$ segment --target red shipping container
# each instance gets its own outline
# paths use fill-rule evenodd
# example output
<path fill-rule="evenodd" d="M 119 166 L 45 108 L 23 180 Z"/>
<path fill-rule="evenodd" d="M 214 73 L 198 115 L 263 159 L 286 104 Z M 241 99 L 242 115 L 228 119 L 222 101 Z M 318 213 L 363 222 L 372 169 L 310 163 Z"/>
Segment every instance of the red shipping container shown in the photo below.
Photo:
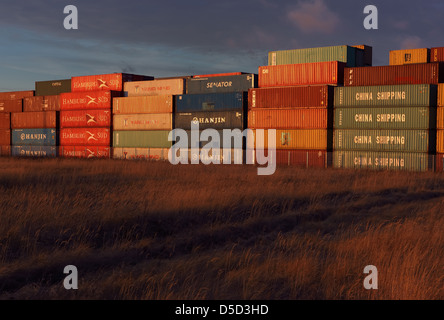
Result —
<path fill-rule="evenodd" d="M 423 64 L 393 65 L 389 66 L 361 67 L 349 68 L 345 68 L 344 85 L 347 86 L 365 86 L 388 85 L 413 84 L 437 84 L 443 80 L 444 80 L 444 63 L 425 63 Z"/>
<path fill-rule="evenodd" d="M 111 146 L 111 132 L 110 128 L 64 128 L 60 130 L 60 145 L 63 146 Z"/>
<path fill-rule="evenodd" d="M 438 153 L 436 155 L 436 171 L 443 172 L 444 170 L 444 154 Z"/>
<path fill-rule="evenodd" d="M 194 75 L 193 78 L 202 78 L 213 77 L 226 76 L 241 75 L 246 73 L 240 72 L 232 72 L 230 73 L 224 73 L 208 74 L 198 75 Z"/>
<path fill-rule="evenodd" d="M 274 160 L 277 165 L 289 166 L 293 166 L 319 168 L 326 168 L 331 162 L 329 153 L 325 150 L 276 150 L 276 157 Z M 250 149 L 246 151 L 251 154 L 246 156 L 252 156 L 256 164 L 263 163 L 268 160 L 269 161 L 271 160 L 267 158 L 263 158 L 257 151 L 254 152 Z M 265 157 L 268 157 L 268 150 L 264 150 Z"/>
<path fill-rule="evenodd" d="M 22 104 L 23 106 L 23 101 L 22 99 L 18 99 L 16 100 L 0 100 L 0 112 L 21 112 L 23 111 Z"/>
<path fill-rule="evenodd" d="M 333 109 L 309 109 L 305 108 L 295 109 L 266 109 L 261 109 L 248 110 L 248 128 L 259 129 L 323 129 L 332 128 L 332 121 Z"/>
<path fill-rule="evenodd" d="M 55 111 L 49 111 L 45 112 L 27 112 L 11 113 L 11 129 L 28 129 L 51 128 L 58 128 L 58 113 Z"/>
<path fill-rule="evenodd" d="M 97 146 L 99 147 L 93 146 L 59 146 L 59 156 L 69 158 L 88 158 L 86 159 L 95 158 L 110 158 L 111 151 L 110 153 L 111 148 L 109 147 Z"/>
<path fill-rule="evenodd" d="M 430 62 L 440 62 L 444 61 L 444 47 L 434 47 L 436 48 L 431 48 L 430 53 Z"/>
<path fill-rule="evenodd" d="M 0 113 L 0 129 L 10 129 L 11 127 L 10 117 L 10 113 Z"/>
<path fill-rule="evenodd" d="M 259 87 L 271 87 L 286 86 L 330 84 L 334 85 L 343 84 L 344 69 L 346 64 L 338 61 L 331 61 L 329 62 L 306 63 L 300 64 L 294 64 L 270 66 L 263 66 L 259 67 L 259 79 L 258 81 Z"/>
<path fill-rule="evenodd" d="M 92 127 L 111 127 L 112 124 L 111 119 L 111 109 L 106 110 L 90 110 L 60 111 L 60 127 L 63 128 Z"/>
<path fill-rule="evenodd" d="M 155 77 L 148 76 L 136 75 L 124 73 L 115 73 L 111 74 L 94 75 L 74 77 L 71 78 L 71 92 L 94 91 L 100 90 L 115 91 L 122 91 L 124 82 L 138 81 L 149 80 L 153 80 Z"/>
<path fill-rule="evenodd" d="M 0 129 L 0 145 L 11 145 L 11 130 L 9 129 Z"/>
<path fill-rule="evenodd" d="M 55 95 L 53 96 L 42 96 L 28 97 L 23 99 L 23 111 L 26 112 L 52 111 L 60 111 L 60 95 Z"/>
<path fill-rule="evenodd" d="M 83 92 L 61 93 L 60 100 L 61 104 L 60 109 L 63 110 L 82 110 L 105 109 L 111 109 L 112 107 L 113 98 L 122 96 L 122 93 L 114 91 L 92 91 L 88 92 Z"/>
<path fill-rule="evenodd" d="M 264 88 L 260 88 L 250 89 L 248 95 L 248 109 L 261 108 L 325 108 L 333 106 L 334 96 L 334 86 L 301 86 L 299 87 L 286 87 Z"/>
<path fill-rule="evenodd" d="M 0 100 L 18 100 L 28 97 L 34 96 L 34 91 L 15 91 L 13 92 L 0 92 Z"/>
<path fill-rule="evenodd" d="M 11 146 L 9 145 L 0 145 L 0 156 L 7 157 L 11 156 Z"/>

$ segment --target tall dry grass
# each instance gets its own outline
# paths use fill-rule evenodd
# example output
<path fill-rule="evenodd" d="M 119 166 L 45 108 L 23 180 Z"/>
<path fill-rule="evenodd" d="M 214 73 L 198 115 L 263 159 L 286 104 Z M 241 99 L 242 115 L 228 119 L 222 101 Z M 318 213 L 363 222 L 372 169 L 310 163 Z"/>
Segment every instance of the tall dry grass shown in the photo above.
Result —
<path fill-rule="evenodd" d="M 167 163 L 111 161 L 0 159 L 0 299 L 33 299 L 442 299 L 444 295 L 443 251 L 444 247 L 444 178 L 443 174 L 307 169 L 282 167 L 272 176 L 257 176 L 256 168 L 249 166 L 173 166 Z M 74 264 L 79 269 L 79 290 L 63 289 L 63 267 Z M 379 290 L 367 290 L 363 288 L 364 267 L 371 264 L 378 267 Z"/>

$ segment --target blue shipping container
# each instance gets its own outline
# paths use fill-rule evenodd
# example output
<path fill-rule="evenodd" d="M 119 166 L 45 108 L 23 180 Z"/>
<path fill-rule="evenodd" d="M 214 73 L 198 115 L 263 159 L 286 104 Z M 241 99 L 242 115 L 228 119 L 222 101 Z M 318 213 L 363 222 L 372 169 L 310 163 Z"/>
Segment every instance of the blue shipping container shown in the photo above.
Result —
<path fill-rule="evenodd" d="M 13 129 L 12 132 L 12 145 L 19 146 L 57 146 L 58 135 L 56 129 Z"/>
<path fill-rule="evenodd" d="M 57 157 L 57 147 L 55 146 L 13 146 L 12 149 L 12 156 L 19 157 Z"/>
<path fill-rule="evenodd" d="M 200 94 L 193 94 L 179 95 L 175 97 L 176 112 L 188 112 L 211 111 L 242 111 L 246 110 L 248 99 L 248 92 L 232 92 L 230 93 L 222 93 Z"/>

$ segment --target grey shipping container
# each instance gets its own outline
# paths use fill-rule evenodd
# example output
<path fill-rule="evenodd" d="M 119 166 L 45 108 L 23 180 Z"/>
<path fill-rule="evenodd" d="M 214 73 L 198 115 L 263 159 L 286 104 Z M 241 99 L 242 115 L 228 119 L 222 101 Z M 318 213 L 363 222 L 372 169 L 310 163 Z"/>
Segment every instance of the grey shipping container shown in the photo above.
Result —
<path fill-rule="evenodd" d="M 257 74 L 243 74 L 239 75 L 223 76 L 209 77 L 205 77 L 191 78 L 186 80 L 186 93 L 189 94 L 214 93 L 247 91 L 252 88 L 256 88 L 258 83 L 257 80 L 258 79 Z"/>
<path fill-rule="evenodd" d="M 334 128 L 337 129 L 436 129 L 437 109 L 434 107 L 364 107 L 350 108 L 334 108 Z"/>
<path fill-rule="evenodd" d="M 337 168 L 360 169 L 404 170 L 411 171 L 425 171 L 433 169 L 433 156 L 426 153 L 394 152 L 383 152 L 361 151 L 333 151 L 333 167 Z"/>
<path fill-rule="evenodd" d="M 199 124 L 199 130 L 210 129 L 236 129 L 234 128 L 243 129 L 246 127 L 246 118 L 243 111 L 234 111 L 216 112 L 212 111 L 210 112 L 199 112 L 177 113 L 174 114 L 174 124 L 175 128 L 179 128 L 187 130 L 191 130 L 191 124 L 195 123 Z"/>
<path fill-rule="evenodd" d="M 35 96 L 45 96 L 58 95 L 62 93 L 71 92 L 71 79 L 64 79 L 62 80 L 40 81 L 35 82 Z"/>
<path fill-rule="evenodd" d="M 248 102 L 248 92 L 230 92 L 228 93 L 220 93 L 198 94 L 193 94 L 179 95 L 175 97 L 175 112 L 188 112 L 211 111 L 240 111 L 246 110 Z"/>
<path fill-rule="evenodd" d="M 375 151 L 396 151 L 432 153 L 436 152 L 436 130 L 374 130 L 352 129 L 335 129 L 333 135 L 333 150 L 345 150 L 352 151 L 356 150 Z"/>

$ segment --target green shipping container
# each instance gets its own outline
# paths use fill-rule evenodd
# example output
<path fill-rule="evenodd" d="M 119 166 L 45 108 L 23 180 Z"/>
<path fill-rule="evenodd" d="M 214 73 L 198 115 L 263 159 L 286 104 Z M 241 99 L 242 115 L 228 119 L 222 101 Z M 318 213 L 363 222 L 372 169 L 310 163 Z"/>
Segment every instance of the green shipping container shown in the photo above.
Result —
<path fill-rule="evenodd" d="M 268 66 L 291 64 L 312 63 L 317 62 L 338 61 L 346 63 L 346 67 L 358 67 L 364 65 L 356 65 L 356 48 L 350 46 L 343 45 L 339 46 L 335 46 L 312 48 L 297 49 L 289 50 L 271 51 L 268 55 Z"/>
<path fill-rule="evenodd" d="M 335 87 L 334 98 L 334 107 L 361 107 L 382 106 L 411 107 L 437 106 L 437 86 L 435 85 L 417 84 L 419 85 L 402 85 L 380 86 L 339 87 Z"/>
<path fill-rule="evenodd" d="M 436 130 L 352 130 L 334 130 L 333 147 L 334 150 L 345 150 L 352 151 L 356 150 L 375 151 L 396 151 L 433 153 L 436 149 Z"/>
<path fill-rule="evenodd" d="M 426 153 L 393 152 L 382 152 L 360 151 L 333 151 L 333 167 L 336 168 L 361 169 L 372 169 L 418 171 L 424 172 L 433 169 L 433 156 Z"/>
<path fill-rule="evenodd" d="M 113 147 L 132 148 L 169 148 L 172 146 L 172 142 L 168 140 L 168 136 L 170 131 L 113 131 Z"/>
<path fill-rule="evenodd" d="M 334 128 L 337 129 L 436 129 L 437 109 L 434 107 L 363 107 L 359 108 L 334 108 Z"/>

